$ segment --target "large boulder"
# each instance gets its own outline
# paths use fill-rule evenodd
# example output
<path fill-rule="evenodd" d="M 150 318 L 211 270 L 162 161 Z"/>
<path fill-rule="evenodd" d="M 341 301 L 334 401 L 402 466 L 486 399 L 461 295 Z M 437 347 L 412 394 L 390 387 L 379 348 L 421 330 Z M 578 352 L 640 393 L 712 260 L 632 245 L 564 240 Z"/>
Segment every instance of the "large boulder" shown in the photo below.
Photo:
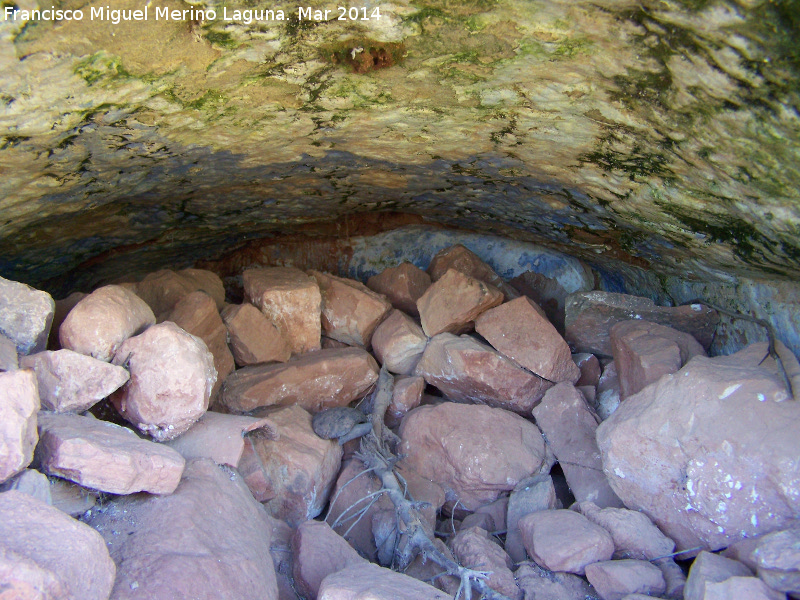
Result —
<path fill-rule="evenodd" d="M 145 332 L 122 343 L 115 354 L 113 364 L 127 366 L 130 372 L 130 380 L 110 397 L 121 416 L 158 441 L 173 439 L 189 429 L 194 422 L 207 410 L 211 393 L 217 376 L 212 355 L 200 339 L 186 332 L 170 321 L 149 327 Z"/>
<path fill-rule="evenodd" d="M 416 302 L 431 284 L 431 279 L 428 274 L 409 262 L 404 262 L 396 267 L 387 268 L 382 272 L 369 278 L 366 284 L 368 288 L 387 297 L 393 307 L 415 316 L 419 315 Z"/>
<path fill-rule="evenodd" d="M 18 370 L 0 373 L 0 483 L 4 482 L 29 465 L 33 457 L 33 452 L 38 440 L 37 427 L 37 413 L 40 407 L 36 378 L 34 372 L 29 370 Z"/>
<path fill-rule="evenodd" d="M 597 430 L 597 441 L 611 486 L 628 508 L 645 512 L 683 550 L 698 547 L 715 551 L 742 538 L 781 529 L 800 516 L 800 476 L 794 466 L 800 451 L 800 438 L 789 424 L 800 422 L 800 404 L 792 400 L 772 361 L 762 362 L 768 351 L 765 343 L 750 346 L 735 355 L 714 358 L 696 357 L 677 373 L 666 376 L 627 399 Z M 789 364 L 791 357 L 786 352 L 784 362 Z"/>
<path fill-rule="evenodd" d="M 24 355 L 42 351 L 46 349 L 50 329 L 53 319 L 55 304 L 51 296 L 46 292 L 34 289 L 26 284 L 5 279 L 0 276 L 0 333 L 6 336 L 14 342 L 19 354 Z"/>

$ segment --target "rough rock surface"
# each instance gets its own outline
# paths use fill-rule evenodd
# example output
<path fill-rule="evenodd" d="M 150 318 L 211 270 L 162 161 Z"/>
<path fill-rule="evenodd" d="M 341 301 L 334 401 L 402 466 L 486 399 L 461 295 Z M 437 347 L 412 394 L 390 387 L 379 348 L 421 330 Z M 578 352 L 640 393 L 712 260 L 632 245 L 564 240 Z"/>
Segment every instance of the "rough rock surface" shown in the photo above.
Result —
<path fill-rule="evenodd" d="M 0 493 L 12 490 L 16 490 L 31 496 L 49 505 L 53 505 L 53 501 L 48 478 L 38 470 L 30 469 L 25 469 L 5 482 L 0 485 Z"/>
<path fill-rule="evenodd" d="M 86 522 L 101 533 L 117 566 L 117 576 L 112 595 L 115 600 L 172 600 L 179 598 L 210 600 L 245 598 L 277 598 L 277 590 L 274 568 L 270 552 L 271 526 L 261 506 L 254 500 L 236 472 L 219 467 L 210 461 L 201 459 L 188 463 L 180 484 L 172 495 L 164 497 L 137 495 L 121 498 L 94 512 Z"/>
<path fill-rule="evenodd" d="M 769 587 L 782 592 L 800 594 L 800 530 L 795 528 L 769 534 L 760 539 L 753 555 L 756 561 L 758 575 Z"/>
<path fill-rule="evenodd" d="M 533 271 L 527 271 L 510 280 L 509 284 L 521 294 L 530 298 L 544 311 L 548 319 L 555 327 L 560 334 L 564 335 L 565 303 L 568 293 L 557 280 Z M 586 286 L 581 286 L 586 290 L 591 289 Z"/>
<path fill-rule="evenodd" d="M 16 344 L 4 334 L 0 333 L 0 371 L 11 371 L 19 368 L 19 359 Z"/>
<path fill-rule="evenodd" d="M 361 348 L 345 348 L 341 349 L 327 349 L 297 357 L 283 364 L 255 365 L 239 369 L 226 380 L 221 399 L 222 404 L 229 410 L 235 412 L 246 412 L 261 407 L 296 404 L 312 412 L 317 412 L 324 408 L 347 405 L 354 400 L 363 397 L 378 379 L 378 367 L 371 355 Z"/>
<path fill-rule="evenodd" d="M 588 583 L 580 577 L 568 573 L 551 571 L 542 568 L 534 563 L 521 565 L 514 574 L 519 586 L 524 592 L 526 600 L 584 600 L 591 597 L 591 589 Z"/>
<path fill-rule="evenodd" d="M 472 527 L 466 529 L 462 528 L 450 542 L 450 547 L 454 555 L 462 566 L 479 570 L 492 572 L 486 582 L 489 587 L 513 600 L 522 600 L 522 592 L 516 584 L 511 569 L 513 565 L 512 561 L 508 555 L 496 542 L 489 538 L 487 531 L 478 527 Z"/>
<path fill-rule="evenodd" d="M 293 354 L 299 354 L 320 348 L 322 299 L 319 287 L 315 279 L 292 267 L 275 267 L 269 268 L 246 269 L 242 275 L 247 300 L 259 308 L 281 333 L 289 345 Z"/>
<path fill-rule="evenodd" d="M 410 375 L 414 370 L 425 349 L 428 339 L 420 326 L 411 318 L 399 310 L 392 310 L 383 322 L 376 328 L 372 338 L 373 351 L 378 361 L 382 363 L 392 373 L 403 375 Z"/>
<path fill-rule="evenodd" d="M 327 502 L 330 491 L 341 465 L 342 450 L 335 440 L 322 440 L 312 430 L 311 415 L 298 405 L 263 412 L 262 416 L 267 416 L 275 426 L 278 435 L 261 435 L 257 432 L 250 434 L 239 469 L 256 499 L 262 502 L 271 516 L 287 521 L 290 525 L 295 526 L 318 515 Z"/>
<path fill-rule="evenodd" d="M 148 305 L 131 291 L 119 285 L 110 285 L 99 288 L 78 302 L 65 318 L 59 331 L 59 338 L 62 348 L 73 350 L 107 362 L 111 360 L 117 350 L 124 340 L 141 332 L 155 322 L 155 317 Z"/>
<path fill-rule="evenodd" d="M 40 405 L 35 374 L 28 369 L 0 373 L 0 483 L 5 481 L 29 465 L 33 457 L 34 449 L 38 440 L 37 427 L 37 415 Z"/>
<path fill-rule="evenodd" d="M 552 382 L 567 381 L 573 384 L 580 378 L 580 370 L 572 359 L 569 346 L 549 321 L 541 315 L 532 301 L 524 296 L 486 311 L 475 320 L 476 331 L 486 339 L 494 348 L 542 378 Z"/>
<path fill-rule="evenodd" d="M 502 303 L 504 295 L 495 287 L 455 270 L 451 269 L 426 290 L 417 303 L 423 330 L 427 336 L 432 337 L 442 332 L 463 333 L 473 328 L 475 319 L 484 311 Z"/>
<path fill-rule="evenodd" d="M 36 451 L 37 458 L 46 473 L 68 479 L 85 487 L 114 494 L 129 494 L 144 491 L 156 494 L 171 494 L 178 485 L 184 468 L 185 460 L 179 453 L 169 447 L 141 439 L 133 431 L 115 424 L 89 417 L 70 414 L 56 414 L 40 413 L 38 420 L 39 440 Z"/>
<path fill-rule="evenodd" d="M 61 325 L 68 314 L 77 303 L 89 294 L 81 292 L 73 292 L 64 298 L 59 300 L 55 300 L 55 309 L 48 339 L 47 349 L 52 350 L 57 350 L 61 348 L 59 337 L 59 332 Z"/>
<path fill-rule="evenodd" d="M 664 375 L 674 373 L 695 356 L 706 356 L 704 349 L 692 335 L 666 326 L 641 320 L 619 321 L 611 327 L 610 338 L 614 360 L 619 377 L 621 400 L 638 392 Z"/>
<path fill-rule="evenodd" d="M 704 600 L 706 596 L 706 586 L 710 583 L 717 583 L 722 582 L 732 577 L 748 577 L 754 574 L 743 564 L 710 552 L 703 551 L 698 554 L 691 566 L 684 592 L 684 600 Z M 730 596 L 734 598 L 739 596 Z"/>
<path fill-rule="evenodd" d="M 322 581 L 327 575 L 337 572 L 351 565 L 366 562 L 343 538 L 333 531 L 327 523 L 311 520 L 299 524 L 292 537 L 291 544 L 293 555 L 293 573 L 295 585 L 302 596 L 309 598 L 316 598 Z"/>
<path fill-rule="evenodd" d="M 393 392 L 392 400 L 384 416 L 386 425 L 390 427 L 395 427 L 399 426 L 404 416 L 411 410 L 420 405 L 425 386 L 424 378 L 417 376 L 410 377 L 400 377 L 396 378 Z"/>
<path fill-rule="evenodd" d="M 800 405 L 791 401 L 785 387 L 768 363 L 758 365 L 765 354 L 766 344 L 759 344 L 731 356 L 714 358 L 696 357 L 675 374 L 667 376 L 624 401 L 613 415 L 598 427 L 597 438 L 605 472 L 614 490 L 628 508 L 645 512 L 682 550 L 699 546 L 713 551 L 740 539 L 780 529 L 800 514 L 800 480 L 791 466 L 800 449 L 800 441 L 789 424 L 800 422 Z"/>
<path fill-rule="evenodd" d="M 236 364 L 241 367 L 261 363 L 287 361 L 291 355 L 291 349 L 281 333 L 272 322 L 267 319 L 258 309 L 250 303 L 238 305 L 229 305 L 222 310 L 221 316 L 227 328 L 230 338 L 230 345 Z"/>
<path fill-rule="evenodd" d="M 198 291 L 204 292 L 212 298 L 218 311 L 222 308 L 225 297 L 225 290 L 221 279 L 213 272 L 206 270 L 189 268 L 179 271 L 165 269 L 147 274 L 142 280 L 134 285 L 133 291 L 148 304 L 159 322 L 168 319 L 168 313 L 172 311 L 179 302 L 188 295 Z"/>
<path fill-rule="evenodd" d="M 12 340 L 16 346 L 19 354 L 24 355 L 42 351 L 46 349 L 54 312 L 55 304 L 51 296 L 47 293 L 33 288 L 26 284 L 13 281 L 0 277 L 0 333 Z"/>
<path fill-rule="evenodd" d="M 376 292 L 386 296 L 394 308 L 401 310 L 414 316 L 420 316 L 416 303 L 431 284 L 431 279 L 429 275 L 414 265 L 406 261 L 395 267 L 387 268 L 379 274 L 369 278 L 366 283 L 367 287 Z"/>
<path fill-rule="evenodd" d="M 594 523 L 604 528 L 612 537 L 615 547 L 614 558 L 627 558 L 643 560 L 651 560 L 671 554 L 675 547 L 675 543 L 664 535 L 643 513 L 623 508 L 601 508 L 592 502 L 580 502 L 580 512 Z"/>
<path fill-rule="evenodd" d="M 26 600 L 53 598 L 68 600 L 107 600 L 114 584 L 116 569 L 103 540 L 93 529 L 39 500 L 19 491 L 11 490 L 0 494 L 0 554 L 3 558 L 0 574 L 0 588 L 3 598 Z"/>
<path fill-rule="evenodd" d="M 33 369 L 36 375 L 40 400 L 43 408 L 57 412 L 83 412 L 115 391 L 128 381 L 129 373 L 125 369 L 67 349 L 55 351 L 46 351 L 22 357 L 21 367 Z"/>
<path fill-rule="evenodd" d="M 368 563 L 362 562 L 350 566 L 326 577 L 321 583 L 317 600 L 446 600 L 447 596 L 435 587 L 403 574 Z"/>
<path fill-rule="evenodd" d="M 524 478 L 539 471 L 545 460 L 545 445 L 539 430 L 532 424 L 521 417 L 502 409 L 445 402 L 436 406 L 421 406 L 408 413 L 400 426 L 402 464 L 422 476 L 436 482 L 446 489 L 448 501 L 458 499 L 467 510 L 472 510 L 496 499 L 501 492 L 511 490 Z"/>
<path fill-rule="evenodd" d="M 597 386 L 595 404 L 597 413 L 601 420 L 607 419 L 617 408 L 621 401 L 620 397 L 621 393 L 618 373 L 613 359 L 604 369 Z"/>
<path fill-rule="evenodd" d="M 480 403 L 511 410 L 523 414 L 528 414 L 532 408 L 538 404 L 551 383 L 525 370 L 488 346 L 467 335 L 457 336 L 450 333 L 441 333 L 430 340 L 413 374 L 424 377 L 425 381 L 441 390 L 447 397 L 460 402 Z"/>
<path fill-rule="evenodd" d="M 734 598 L 744 600 L 786 600 L 786 595 L 770 588 L 761 580 L 755 577 L 743 577 L 735 576 L 720 582 L 707 583 L 705 587 L 705 592 L 701 600 L 729 600 Z"/>
<path fill-rule="evenodd" d="M 575 384 L 576 387 L 587 386 L 597 386 L 599 382 L 602 373 L 602 369 L 598 359 L 595 355 L 588 353 L 579 353 L 572 356 L 573 360 L 580 370 L 581 374 L 579 379 Z"/>
<path fill-rule="evenodd" d="M 505 550 L 516 564 L 525 560 L 526 553 L 519 524 L 520 519 L 533 512 L 559 508 L 553 481 L 550 475 L 541 474 L 521 480 L 509 496 L 506 518 L 506 531 Z"/>
<path fill-rule="evenodd" d="M 585 571 L 587 579 L 599 595 L 602 600 L 621 600 L 630 593 L 639 593 L 651 596 L 659 596 L 665 592 L 666 586 L 664 579 L 660 570 L 649 562 L 644 560 L 625 559 L 596 562 L 586 566 Z"/>
<path fill-rule="evenodd" d="M 428 268 L 428 273 L 434 283 L 444 277 L 447 271 L 452 269 L 497 288 L 503 293 L 506 299 L 512 299 L 518 296 L 517 291 L 506 283 L 494 270 L 472 251 L 460 244 L 456 244 L 437 253 L 433 258 Z"/>
<path fill-rule="evenodd" d="M 603 471 L 603 464 L 595 437 L 598 422 L 581 393 L 571 383 L 559 383 L 546 392 L 540 404 L 533 409 L 533 415 L 561 466 L 572 493 L 577 501 L 591 501 L 602 507 L 611 506 L 618 507 L 623 505 L 612 489 Z"/>
<path fill-rule="evenodd" d="M 383 296 L 374 292 L 358 281 L 334 276 L 316 271 L 311 271 L 308 273 L 316 279 L 322 295 L 322 312 L 321 316 L 323 333 L 328 337 L 350 345 L 369 347 L 373 332 L 392 307 L 390 302 Z"/>
<path fill-rule="evenodd" d="M 127 365 L 130 372 L 130 379 L 123 387 L 112 395 L 111 399 L 118 412 L 141 431 L 160 441 L 172 439 L 186 431 L 207 410 L 211 393 L 217 376 L 213 363 L 213 357 L 201 340 L 187 333 L 170 321 L 149 327 L 145 332 L 122 343 L 115 354 L 113 363 L 117 365 Z"/>
<path fill-rule="evenodd" d="M 694 336 L 705 349 L 709 349 L 719 317 L 716 311 L 704 305 L 697 304 L 674 307 L 656 306 L 652 299 L 624 294 L 597 291 L 573 293 L 567 299 L 565 307 L 565 338 L 576 351 L 611 356 L 610 329 L 616 323 L 623 320 L 640 319 L 671 327 Z"/>

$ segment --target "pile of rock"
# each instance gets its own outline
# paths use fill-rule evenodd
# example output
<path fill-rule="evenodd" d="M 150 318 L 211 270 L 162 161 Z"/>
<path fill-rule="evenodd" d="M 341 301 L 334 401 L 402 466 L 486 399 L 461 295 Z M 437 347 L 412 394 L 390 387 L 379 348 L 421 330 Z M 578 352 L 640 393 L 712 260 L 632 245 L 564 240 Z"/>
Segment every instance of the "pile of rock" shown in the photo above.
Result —
<path fill-rule="evenodd" d="M 242 273 L 244 304 L 226 304 L 223 283 L 214 273 L 195 269 L 152 273 L 139 282 L 110 285 L 54 303 L 46 293 L 0 278 L 0 549 L 4 557 L 0 588 L 14 597 L 138 598 L 440 598 L 457 593 L 459 582 L 419 556 L 402 573 L 392 572 L 400 530 L 395 507 L 358 457 L 358 440 L 343 441 L 372 429 L 364 413 L 382 366 L 395 376 L 392 402 L 383 419 L 395 431 L 401 460 L 395 467 L 412 499 L 420 504 L 438 550 L 467 567 L 489 572 L 487 585 L 508 599 L 777 598 L 800 593 L 800 477 L 797 470 L 800 368 L 793 354 L 778 342 L 776 361 L 766 344 L 754 344 L 729 357 L 707 357 L 718 315 L 706 306 L 658 307 L 647 299 L 596 291 L 568 295 L 556 282 L 533 273 L 507 283 L 473 253 L 458 245 L 436 255 L 426 272 L 406 262 L 365 282 L 289 267 L 251 267 Z M 687 576 L 672 557 L 694 559 Z"/>

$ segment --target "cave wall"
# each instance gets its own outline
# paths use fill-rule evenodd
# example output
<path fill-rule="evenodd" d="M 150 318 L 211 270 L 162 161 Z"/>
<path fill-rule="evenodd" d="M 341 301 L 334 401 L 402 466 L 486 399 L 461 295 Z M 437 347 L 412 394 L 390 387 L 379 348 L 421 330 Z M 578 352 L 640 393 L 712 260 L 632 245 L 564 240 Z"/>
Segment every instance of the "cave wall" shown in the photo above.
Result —
<path fill-rule="evenodd" d="M 501 255 L 482 244 L 501 238 L 546 249 L 578 258 L 597 272 L 601 288 L 645 294 L 668 304 L 699 297 L 772 320 L 786 343 L 800 352 L 800 187 L 799 1 L 621 0 L 426 0 L 364 3 L 381 18 L 347 21 L 298 20 L 298 3 L 207 0 L 201 4 L 159 0 L 148 4 L 180 10 L 269 8 L 284 11 L 287 20 L 246 23 L 244 19 L 120 21 L 0 20 L 0 274 L 61 294 L 126 275 L 220 259 L 256 241 L 293 232 L 315 242 L 318 223 L 347 223 L 393 213 L 369 235 L 340 228 L 335 235 L 348 240 L 423 223 L 445 232 L 465 231 L 497 268 Z M 764 334 L 744 323 L 726 337 L 727 349 Z M 110 3 L 62 0 L 56 6 L 89 11 Z M 4 1 L 4 7 L 37 8 L 34 0 Z M 138 0 L 115 0 L 113 8 L 141 9 Z M 333 11 L 337 5 L 311 1 L 301 5 Z M 354 274 L 367 273 L 368 251 Z M 402 233 L 394 243 L 412 244 Z"/>

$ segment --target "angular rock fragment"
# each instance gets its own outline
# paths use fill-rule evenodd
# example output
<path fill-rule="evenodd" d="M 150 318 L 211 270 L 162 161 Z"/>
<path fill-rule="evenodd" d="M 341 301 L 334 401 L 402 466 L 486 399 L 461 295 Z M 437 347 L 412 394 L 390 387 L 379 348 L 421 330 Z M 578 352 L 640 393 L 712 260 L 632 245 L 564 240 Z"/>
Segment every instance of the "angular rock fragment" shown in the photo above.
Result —
<path fill-rule="evenodd" d="M 585 580 L 578 576 L 562 572 L 553 572 L 542 568 L 534 563 L 521 565 L 514 574 L 519 586 L 524 592 L 526 600 L 585 600 L 592 597 L 590 586 Z"/>
<path fill-rule="evenodd" d="M 527 271 L 510 280 L 509 284 L 521 294 L 527 296 L 543 309 L 548 319 L 555 327 L 560 334 L 564 334 L 565 306 L 566 299 L 569 293 L 557 280 L 532 271 Z M 573 291 L 587 291 L 592 288 L 583 285 L 581 289 Z"/>
<path fill-rule="evenodd" d="M 483 312 L 502 303 L 504 295 L 495 287 L 451 269 L 427 289 L 417 302 L 423 330 L 427 336 L 432 337 L 442 332 L 461 333 L 471 330 L 474 325 L 474 320 Z"/>
<path fill-rule="evenodd" d="M 52 478 L 50 481 L 50 493 L 52 505 L 63 512 L 72 516 L 77 517 L 84 514 L 89 510 L 93 508 L 97 503 L 100 493 L 83 487 L 65 479 L 57 478 Z"/>
<path fill-rule="evenodd" d="M 579 380 L 574 384 L 576 387 L 587 386 L 597 386 L 599 382 L 602 373 L 602 369 L 598 359 L 595 355 L 588 353 L 573 354 L 572 358 L 576 365 L 579 369 L 581 374 Z"/>
<path fill-rule="evenodd" d="M 317 600 L 445 600 L 442 592 L 433 586 L 408 576 L 367 562 L 352 565 L 335 573 L 328 575 L 321 583 Z"/>
<path fill-rule="evenodd" d="M 377 380 L 379 368 L 371 355 L 361 348 L 327 349 L 301 356 L 282 364 L 256 365 L 239 369 L 226 380 L 221 399 L 222 404 L 231 412 L 246 412 L 261 407 L 296 404 L 312 412 L 318 412 L 324 408 L 343 406 L 365 395 Z"/>
<path fill-rule="evenodd" d="M 3 598 L 20 599 L 107 600 L 115 580 L 115 566 L 101 536 L 90 527 L 37 499 L 19 491 L 13 490 L 0 494 L 0 554 L 3 558 L 0 570 L 0 590 Z"/>
<path fill-rule="evenodd" d="M 382 364 L 392 373 L 403 375 L 410 375 L 414 370 L 425 349 L 428 340 L 421 327 L 405 314 L 398 310 L 392 310 L 386 318 L 376 329 L 372 337 L 372 343 L 373 351 L 378 361 Z"/>
<path fill-rule="evenodd" d="M 145 332 L 122 343 L 115 354 L 113 363 L 117 365 L 128 365 L 131 379 L 119 390 L 112 395 L 111 400 L 121 416 L 158 441 L 164 441 L 175 438 L 184 432 L 207 410 L 211 392 L 216 381 L 216 371 L 213 364 L 213 357 L 201 340 L 189 334 L 170 321 L 149 327 Z"/>
<path fill-rule="evenodd" d="M 235 471 L 221 468 L 209 461 L 201 459 L 188 463 L 180 484 L 172 495 L 164 497 L 136 495 L 119 498 L 101 510 L 93 511 L 87 522 L 101 533 L 117 566 L 117 576 L 112 595 L 115 600 L 174 600 L 179 597 L 197 600 L 218 600 L 222 598 L 277 598 L 277 588 L 270 546 L 272 528 L 262 508 L 253 498 Z"/>
<path fill-rule="evenodd" d="M 291 543 L 294 558 L 293 565 L 294 582 L 300 594 L 307 598 L 316 598 L 322 581 L 327 575 L 337 572 L 351 565 L 366 562 L 343 538 L 333 531 L 327 523 L 311 520 L 300 524 L 294 533 Z"/>
<path fill-rule="evenodd" d="M 169 312 L 186 296 L 194 292 L 203 291 L 213 299 L 218 311 L 222 309 L 225 297 L 224 287 L 222 281 L 215 273 L 206 270 L 189 268 L 177 272 L 170 269 L 164 269 L 146 275 L 143 280 L 134 285 L 133 291 L 148 304 L 160 323 L 164 320 Z"/>
<path fill-rule="evenodd" d="M 560 506 L 557 500 L 552 478 L 545 474 L 541 474 L 521 480 L 511 493 L 508 500 L 508 507 L 506 519 L 507 529 L 505 544 L 505 550 L 516 564 L 526 560 L 526 553 L 519 524 L 520 519 L 532 512 L 555 509 Z"/>
<path fill-rule="evenodd" d="M 222 311 L 221 316 L 227 328 L 230 338 L 230 345 L 236 364 L 241 367 L 255 364 L 273 362 L 285 362 L 291 357 L 291 349 L 281 333 L 272 322 L 267 319 L 257 308 L 250 304 L 229 305 Z"/>
<path fill-rule="evenodd" d="M 155 316 L 147 304 L 135 294 L 122 286 L 110 285 L 99 288 L 78 302 L 67 315 L 60 327 L 59 336 L 61 347 L 94 357 L 105 362 L 110 361 L 121 344 L 130 337 L 136 335 L 155 323 Z"/>
<path fill-rule="evenodd" d="M 26 284 L 5 279 L 0 276 L 0 334 L 4 335 L 13 341 L 20 356 L 45 350 L 50 329 L 52 323 L 55 304 L 51 296 L 46 292 L 34 289 Z"/>
<path fill-rule="evenodd" d="M 758 575 L 770 588 L 783 592 L 793 594 L 800 594 L 800 529 L 795 528 L 769 534 L 760 539 L 753 555 L 756 561 Z"/>
<path fill-rule="evenodd" d="M 319 287 L 315 279 L 293 267 L 249 268 L 242 273 L 246 299 L 260 309 L 282 334 L 287 342 L 293 354 L 299 354 L 320 348 L 322 299 Z"/>
<path fill-rule="evenodd" d="M 410 377 L 398 377 L 395 382 L 392 399 L 384 417 L 386 425 L 391 428 L 399 426 L 404 416 L 411 410 L 420 405 L 425 386 L 425 382 L 423 378 L 418 376 Z"/>
<path fill-rule="evenodd" d="M 603 471 L 603 464 L 595 437 L 598 423 L 582 394 L 569 383 L 561 383 L 547 390 L 541 403 L 533 410 L 533 415 L 560 464 L 573 495 L 578 502 L 591 501 L 602 507 L 610 506 L 619 507 L 623 504 L 612 489 Z"/>
<path fill-rule="evenodd" d="M 665 592 L 666 586 L 664 579 L 660 570 L 649 562 L 644 560 L 624 559 L 598 562 L 587 565 L 585 571 L 587 579 L 599 595 L 602 600 L 621 600 L 629 594 L 639 593 L 651 596 L 659 596 Z"/>
<path fill-rule="evenodd" d="M 710 583 L 717 583 L 722 582 L 732 577 L 749 577 L 754 574 L 743 564 L 710 552 L 703 551 L 698 554 L 691 566 L 685 588 L 684 593 L 685 600 L 702 600 L 706 598 L 706 586 Z"/>
<path fill-rule="evenodd" d="M 500 546 L 489 538 L 487 531 L 478 527 L 473 527 L 459 530 L 450 543 L 451 550 L 461 565 L 472 569 L 492 572 L 486 582 L 489 587 L 513 600 L 522 600 L 522 592 L 516 584 L 511 569 L 513 565 L 512 560 Z"/>
<path fill-rule="evenodd" d="M 4 483 L 0 484 L 0 493 L 12 490 L 16 490 L 31 496 L 49 505 L 53 504 L 49 481 L 47 477 L 38 470 L 30 469 L 25 469 Z"/>
<path fill-rule="evenodd" d="M 449 333 L 441 333 L 430 340 L 415 370 L 414 374 L 424 377 L 425 381 L 441 390 L 447 397 L 460 402 L 480 403 L 495 407 L 504 408 L 526 415 L 539 402 L 546 392 L 553 384 L 523 369 L 491 348 L 466 335 L 459 337 Z"/>
<path fill-rule="evenodd" d="M 129 373 L 125 369 L 74 351 L 65 349 L 56 351 L 46 351 L 23 357 L 21 363 L 22 367 L 33 369 L 37 377 L 39 396 L 43 408 L 56 412 L 83 412 L 118 389 L 128 381 Z"/>
<path fill-rule="evenodd" d="M 653 560 L 671 554 L 675 547 L 675 543 L 661 532 L 650 520 L 647 516 L 640 512 L 623 508 L 601 508 L 593 502 L 580 502 L 580 512 L 594 523 L 604 528 L 612 537 L 615 547 L 614 558 L 629 558 L 643 560 Z"/>
<path fill-rule="evenodd" d="M 115 494 L 130 494 L 142 491 L 158 494 L 168 494 L 173 492 L 181 478 L 185 462 L 179 453 L 165 446 L 141 439 L 129 429 L 90 417 L 71 414 L 58 414 L 40 413 L 38 423 L 40 440 L 35 452 L 43 470 L 49 474 L 65 478 L 86 487 Z"/>
<path fill-rule="evenodd" d="M 81 292 L 73 292 L 65 298 L 60 300 L 55 300 L 55 307 L 52 324 L 49 335 L 47 349 L 52 350 L 56 350 L 61 349 L 59 338 L 59 332 L 61 325 L 68 314 L 77 303 L 89 294 Z"/>
<path fill-rule="evenodd" d="M 16 344 L 9 338 L 0 332 L 0 371 L 12 371 L 19 368 L 19 359 Z"/>
<path fill-rule="evenodd" d="M 573 361 L 569 347 L 550 322 L 540 314 L 532 301 L 524 296 L 486 311 L 477 318 L 475 323 L 476 331 L 481 335 L 497 350 L 540 377 L 552 382 L 567 381 L 574 384 L 580 377 L 580 370 Z"/>
<path fill-rule="evenodd" d="M 37 429 L 37 415 L 40 405 L 35 374 L 28 369 L 0 373 L 0 484 L 21 471 L 30 464 L 38 438 Z"/>
<path fill-rule="evenodd" d="M 441 251 L 434 256 L 428 268 L 428 273 L 434 282 L 442 278 L 448 270 L 452 269 L 497 288 L 503 293 L 506 299 L 513 299 L 519 295 L 515 289 L 507 284 L 494 270 L 474 253 L 462 245 L 458 244 Z"/>
<path fill-rule="evenodd" d="M 597 386 L 595 404 L 596 411 L 601 420 L 605 420 L 616 410 L 620 403 L 620 397 L 621 395 L 619 377 L 613 360 L 604 367 L 604 369 Z"/>
<path fill-rule="evenodd" d="M 706 600 L 729 600 L 733 599 L 742 600 L 786 600 L 786 595 L 770 588 L 761 580 L 755 577 L 731 577 L 721 582 L 706 583 L 705 592 L 701 599 Z"/>
<path fill-rule="evenodd" d="M 366 286 L 376 292 L 386 296 L 394 308 L 401 310 L 414 316 L 419 316 L 416 303 L 431 284 L 431 277 L 425 272 L 408 262 L 404 262 L 396 267 L 387 268 L 379 274 L 371 277 L 367 281 Z"/>
<path fill-rule="evenodd" d="M 420 406 L 406 415 L 400 428 L 401 444 L 400 454 L 406 455 L 400 463 L 425 478 L 438 483 L 446 490 L 449 502 L 458 499 L 467 510 L 473 510 L 496 499 L 501 492 L 513 490 L 518 482 L 531 474 L 538 473 L 545 461 L 545 444 L 537 427 L 519 416 L 505 410 L 477 405 L 467 405 L 445 402 L 436 406 Z"/>

